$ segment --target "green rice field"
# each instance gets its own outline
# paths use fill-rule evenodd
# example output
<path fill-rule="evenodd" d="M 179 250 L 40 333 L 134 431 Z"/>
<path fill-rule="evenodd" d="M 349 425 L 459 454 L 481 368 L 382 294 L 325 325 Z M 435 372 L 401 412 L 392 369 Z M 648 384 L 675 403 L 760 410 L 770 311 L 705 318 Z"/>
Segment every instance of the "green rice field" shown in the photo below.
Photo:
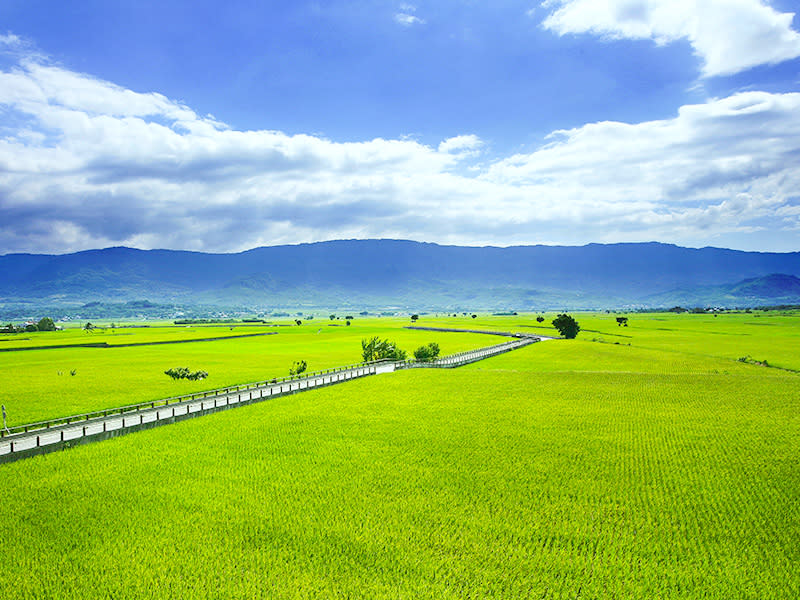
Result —
<path fill-rule="evenodd" d="M 9 413 L 9 426 L 186 394 L 193 392 L 287 376 L 294 361 L 306 360 L 309 372 L 361 362 L 361 339 L 377 335 L 394 341 L 411 355 L 414 349 L 431 341 L 439 343 L 442 353 L 449 354 L 499 343 L 503 339 L 489 335 L 404 330 L 407 321 L 362 321 L 346 326 L 314 321 L 299 326 L 255 327 L 202 326 L 186 327 L 119 328 L 102 339 L 113 346 L 108 348 L 67 347 L 20 351 L 0 352 L 0 379 L 7 382 L 0 393 Z M 27 343 L 50 347 L 55 339 L 63 344 L 100 340 L 100 334 L 87 334 L 78 329 L 8 337 L 28 338 Z M 164 374 L 164 370 L 178 366 L 207 371 L 210 377 L 200 381 L 172 380 Z M 247 337 L 209 341 L 192 340 L 241 334 Z M 145 345 L 166 340 L 181 343 Z M 276 335 L 251 335 L 269 331 Z"/>
<path fill-rule="evenodd" d="M 0 541 L 0 588 L 14 598 L 446 598 L 625 599 L 629 598 L 794 599 L 800 597 L 800 412 L 799 314 L 631 315 L 628 328 L 617 327 L 613 314 L 576 315 L 583 329 L 577 340 L 547 341 L 455 370 L 419 369 L 375 376 L 1 466 Z M 311 369 L 358 360 L 359 340 L 372 331 L 409 349 L 436 340 L 446 353 L 497 342 L 494 337 L 402 330 L 405 321 L 375 320 L 329 334 L 303 325 L 285 336 L 109 350 L 90 349 L 100 353 L 131 352 L 113 368 L 181 363 L 249 381 L 247 364 L 263 359 L 265 371 L 284 369 L 295 358 L 305 357 Z M 422 317 L 419 324 L 555 333 L 532 316 L 479 317 L 475 319 Z M 38 363 L 44 375 L 62 349 L 0 354 L 3 370 L 13 354 L 19 377 Z M 61 398 L 37 402 L 36 414 L 58 413 L 68 406 Z M 207 366 L 213 351 L 170 355 L 204 345 L 223 347 L 213 368 Z M 98 391 L 112 366 L 101 362 L 91 380 Z M 35 376 L 25 386 L 28 399 L 37 397 Z M 114 406 L 121 388 L 112 387 L 104 397 Z M 143 388 L 156 395 L 161 389 L 143 376 Z M 18 393 L 4 390 L 6 405 Z"/>

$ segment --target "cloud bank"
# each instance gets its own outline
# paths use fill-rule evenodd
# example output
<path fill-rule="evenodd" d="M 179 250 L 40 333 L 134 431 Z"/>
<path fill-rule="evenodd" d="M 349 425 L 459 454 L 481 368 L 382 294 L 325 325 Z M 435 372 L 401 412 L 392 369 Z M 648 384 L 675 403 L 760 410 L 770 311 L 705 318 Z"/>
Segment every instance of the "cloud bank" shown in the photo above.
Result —
<path fill-rule="evenodd" d="M 768 232 L 774 246 L 792 244 L 800 225 L 800 94 L 743 93 L 681 108 L 673 119 L 640 123 L 601 122 L 551 134 L 545 144 L 531 152 L 488 160 L 483 140 L 469 133 L 447 138 L 435 147 L 407 139 L 376 139 L 344 144 L 313 135 L 290 135 L 276 130 L 238 131 L 160 94 L 137 92 L 26 56 L 0 74 L 0 252 L 64 252 L 116 245 L 232 252 L 256 246 L 344 238 L 401 238 L 463 244 L 576 243 L 657 239 L 698 246 L 730 233 Z"/>
<path fill-rule="evenodd" d="M 612 39 L 651 39 L 660 45 L 686 39 L 703 62 L 703 75 L 707 77 L 733 74 L 759 65 L 779 63 L 800 56 L 800 34 L 791 29 L 794 14 L 778 12 L 760 0 L 604 0 L 548 0 L 542 5 L 552 11 L 543 22 L 544 27 L 560 35 L 588 33 Z"/>

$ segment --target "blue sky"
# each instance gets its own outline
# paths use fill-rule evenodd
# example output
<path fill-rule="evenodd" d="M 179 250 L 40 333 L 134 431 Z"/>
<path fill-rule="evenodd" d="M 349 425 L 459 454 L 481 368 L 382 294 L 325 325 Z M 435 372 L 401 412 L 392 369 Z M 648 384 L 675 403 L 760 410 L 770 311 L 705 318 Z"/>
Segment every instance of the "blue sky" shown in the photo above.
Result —
<path fill-rule="evenodd" d="M 800 251 L 800 26 L 795 3 L 784 0 L 571 0 L 480 2 L 470 0 L 315 2 L 65 2 L 5 0 L 0 6 L 0 252 L 64 252 L 119 245 L 229 252 L 256 246 L 347 238 L 399 238 L 468 245 L 575 244 L 654 240 L 696 247 L 708 245 L 767 251 Z"/>

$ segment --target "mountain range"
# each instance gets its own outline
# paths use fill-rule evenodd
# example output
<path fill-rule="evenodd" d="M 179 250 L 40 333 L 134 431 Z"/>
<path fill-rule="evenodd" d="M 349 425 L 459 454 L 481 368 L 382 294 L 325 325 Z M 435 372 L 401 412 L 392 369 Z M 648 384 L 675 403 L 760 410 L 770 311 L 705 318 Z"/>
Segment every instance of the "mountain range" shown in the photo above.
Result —
<path fill-rule="evenodd" d="M 800 303 L 800 253 L 759 253 L 707 247 L 695 249 L 660 243 L 591 244 L 579 247 L 563 246 L 463 247 L 398 240 L 341 240 L 306 244 L 262 247 L 239 253 L 221 254 L 166 250 L 142 250 L 120 247 L 58 255 L 10 254 L 0 256 L 0 304 L 29 303 L 50 305 L 141 300 L 168 303 L 264 307 L 397 309 L 402 310 L 537 310 L 631 308 L 682 306 L 747 306 Z"/>

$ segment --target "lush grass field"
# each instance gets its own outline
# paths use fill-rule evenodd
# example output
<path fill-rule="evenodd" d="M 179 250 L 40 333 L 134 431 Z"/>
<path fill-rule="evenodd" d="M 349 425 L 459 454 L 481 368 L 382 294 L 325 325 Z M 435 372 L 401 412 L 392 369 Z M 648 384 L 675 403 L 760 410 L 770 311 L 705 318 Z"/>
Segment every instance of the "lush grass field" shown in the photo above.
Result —
<path fill-rule="evenodd" d="M 215 341 L 112 348 L 60 348 L 0 353 L 0 378 L 4 383 L 0 397 L 8 412 L 9 426 L 185 394 L 192 392 L 286 376 L 294 360 L 306 360 L 310 371 L 361 362 L 361 339 L 375 335 L 393 340 L 410 354 L 419 346 L 435 341 L 439 343 L 443 354 L 449 354 L 499 343 L 503 338 L 479 334 L 417 331 L 403 329 L 408 320 L 355 320 L 352 326 L 335 326 L 316 320 L 301 325 L 275 328 L 243 327 L 230 332 L 228 327 L 160 327 L 125 330 L 115 338 L 110 332 L 104 339 L 110 343 L 134 343 L 171 340 L 187 340 L 248 332 L 279 331 L 274 335 Z M 198 381 L 174 381 L 163 373 L 166 369 L 180 366 L 208 371 L 209 378 Z M 63 334 L 82 340 L 92 335 L 74 331 L 28 334 L 35 344 L 48 345 L 51 339 Z"/>
<path fill-rule="evenodd" d="M 414 370 L 368 378 L 0 467 L 3 501 L 0 505 L 0 588 L 19 598 L 119 597 L 124 598 L 636 598 L 795 599 L 800 597 L 800 375 L 737 361 L 718 349 L 715 334 L 702 331 L 684 348 L 645 346 L 649 333 L 636 333 L 631 346 L 579 340 L 545 342 L 456 370 Z M 624 333 L 634 335 L 634 320 Z"/>

